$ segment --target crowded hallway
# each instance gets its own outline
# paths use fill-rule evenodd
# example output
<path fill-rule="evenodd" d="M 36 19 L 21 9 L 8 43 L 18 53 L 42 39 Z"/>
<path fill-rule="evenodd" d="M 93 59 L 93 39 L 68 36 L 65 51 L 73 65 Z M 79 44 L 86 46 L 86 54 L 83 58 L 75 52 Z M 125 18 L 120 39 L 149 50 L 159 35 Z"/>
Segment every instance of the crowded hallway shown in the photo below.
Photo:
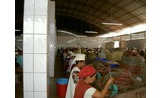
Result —
<path fill-rule="evenodd" d="M 48 98 L 59 98 L 57 88 L 57 82 L 56 80 L 60 78 L 69 78 L 70 73 L 72 69 L 72 67 L 70 71 L 68 71 L 69 67 L 69 61 L 72 57 L 72 55 L 75 59 L 77 53 L 78 54 L 81 53 L 81 54 L 85 54 L 85 64 L 88 65 L 88 64 L 93 66 L 97 71 L 97 78 L 94 85 L 96 85 L 94 86 L 100 90 L 101 90 L 103 86 L 102 87 L 101 83 L 104 83 L 105 79 L 108 79 L 108 69 L 110 68 L 109 65 L 112 64 L 117 66 L 110 66 L 114 68 L 111 69 L 112 72 L 113 70 L 112 75 L 116 77 L 120 72 L 117 70 L 120 70 L 126 74 L 122 74 L 126 76 L 127 76 L 128 72 L 131 73 L 132 73 L 132 79 L 134 78 L 134 80 L 132 80 L 126 81 L 129 83 L 133 82 L 136 84 L 128 84 L 126 87 L 122 86 L 122 84 L 118 84 L 118 82 L 123 82 L 117 79 L 117 84 L 119 87 L 119 93 L 122 94 L 128 91 L 129 91 L 143 87 L 142 88 L 144 89 L 146 83 L 145 70 L 145 50 L 143 49 L 132 48 L 128 49 L 129 48 L 117 49 L 106 49 L 106 50 L 102 48 L 84 48 L 78 49 L 80 48 L 72 47 L 63 48 L 58 47 L 57 49 L 55 61 L 55 75 L 54 77 L 50 77 L 50 86 L 48 89 Z M 22 68 L 24 67 L 20 67 L 16 60 L 16 74 L 15 89 L 15 97 L 18 98 L 23 98 L 23 70 Z M 138 64 L 140 65 L 136 67 L 132 67 L 129 65 L 136 65 L 134 64 Z M 143 89 L 143 95 L 145 95 L 145 91 Z M 16 59 L 17 59 L 18 54 L 16 53 Z M 124 67 L 128 70 L 127 71 L 123 69 Z M 137 76 L 140 81 L 137 81 Z M 130 57 L 125 57 L 128 55 L 130 55 Z M 129 77 L 125 78 L 127 79 L 131 78 Z M 18 48 L 16 51 L 19 51 Z M 72 66 L 74 65 L 72 62 Z M 107 75 L 106 73 L 107 71 Z"/>

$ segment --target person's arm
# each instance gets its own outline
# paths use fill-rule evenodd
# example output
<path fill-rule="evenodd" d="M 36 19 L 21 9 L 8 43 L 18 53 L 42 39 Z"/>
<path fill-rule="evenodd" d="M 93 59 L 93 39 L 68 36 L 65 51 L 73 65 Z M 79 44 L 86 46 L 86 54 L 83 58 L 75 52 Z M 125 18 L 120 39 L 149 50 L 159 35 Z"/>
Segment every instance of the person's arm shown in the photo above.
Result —
<path fill-rule="evenodd" d="M 106 83 L 103 89 L 101 90 L 103 91 L 99 91 L 97 90 L 93 93 L 92 97 L 97 98 L 103 98 L 107 95 L 109 94 L 109 89 L 110 83 L 111 85 L 114 81 L 114 78 L 110 78 Z"/>

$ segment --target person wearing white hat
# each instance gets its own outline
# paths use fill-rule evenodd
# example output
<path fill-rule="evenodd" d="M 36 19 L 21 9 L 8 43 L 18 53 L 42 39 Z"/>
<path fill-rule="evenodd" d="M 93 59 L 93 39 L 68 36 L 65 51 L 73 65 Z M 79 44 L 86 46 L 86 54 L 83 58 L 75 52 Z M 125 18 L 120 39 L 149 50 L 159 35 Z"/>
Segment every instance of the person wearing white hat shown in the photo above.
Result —
<path fill-rule="evenodd" d="M 79 78 L 78 74 L 83 67 L 84 67 L 85 63 L 85 54 L 77 54 L 73 61 L 74 62 L 76 62 L 76 64 L 72 70 L 71 68 L 71 71 L 68 84 L 65 98 L 73 98 L 74 97 L 75 87 L 79 80 Z"/>
<path fill-rule="evenodd" d="M 74 58 L 76 57 L 76 54 L 75 53 L 71 53 L 71 58 L 69 59 L 68 66 L 66 73 L 69 73 L 70 75 L 72 65 L 77 63 L 75 62 Z"/>
<path fill-rule="evenodd" d="M 73 52 L 72 51 L 68 51 L 68 53 L 65 59 L 65 61 L 64 68 L 66 72 L 67 70 L 69 65 L 69 61 L 71 58 L 71 56 Z"/>

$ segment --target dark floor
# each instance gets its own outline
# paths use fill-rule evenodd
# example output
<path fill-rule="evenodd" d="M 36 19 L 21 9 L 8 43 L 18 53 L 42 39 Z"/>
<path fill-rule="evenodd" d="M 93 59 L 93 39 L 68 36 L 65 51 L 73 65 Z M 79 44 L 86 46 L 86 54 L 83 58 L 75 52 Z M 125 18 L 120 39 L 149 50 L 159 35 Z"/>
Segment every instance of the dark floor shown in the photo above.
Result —
<path fill-rule="evenodd" d="M 58 78 L 65 78 L 66 76 L 66 74 L 62 65 L 62 59 L 59 54 L 58 56 L 57 54 L 55 65 L 55 77 L 54 78 L 50 78 L 50 98 L 59 98 L 57 94 L 56 80 Z"/>
<path fill-rule="evenodd" d="M 51 95 L 47 97 L 51 98 L 59 98 L 57 94 L 56 79 L 58 78 L 62 78 L 66 77 L 66 75 L 64 69 L 62 65 L 62 61 L 61 63 L 62 59 L 59 54 L 58 56 L 57 54 L 56 58 L 55 67 L 55 77 L 52 78 L 51 76 L 50 81 L 50 88 L 49 86 L 50 90 L 49 94 L 50 93 L 49 95 Z M 23 84 L 22 79 L 20 79 L 21 83 L 19 84 L 15 84 L 15 98 L 23 98 Z"/>

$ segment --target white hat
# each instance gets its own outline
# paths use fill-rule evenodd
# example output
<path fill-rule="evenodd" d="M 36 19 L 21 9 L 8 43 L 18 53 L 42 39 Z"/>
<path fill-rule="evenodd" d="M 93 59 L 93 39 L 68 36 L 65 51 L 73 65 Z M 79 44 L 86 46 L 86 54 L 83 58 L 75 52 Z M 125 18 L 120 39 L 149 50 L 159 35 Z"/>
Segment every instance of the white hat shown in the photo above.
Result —
<path fill-rule="evenodd" d="M 77 54 L 75 58 L 75 60 L 85 60 L 85 54 Z"/>
<path fill-rule="evenodd" d="M 71 53 L 71 56 L 76 56 L 76 54 L 75 53 Z"/>
<path fill-rule="evenodd" d="M 72 51 L 69 51 L 68 54 L 72 54 Z"/>

